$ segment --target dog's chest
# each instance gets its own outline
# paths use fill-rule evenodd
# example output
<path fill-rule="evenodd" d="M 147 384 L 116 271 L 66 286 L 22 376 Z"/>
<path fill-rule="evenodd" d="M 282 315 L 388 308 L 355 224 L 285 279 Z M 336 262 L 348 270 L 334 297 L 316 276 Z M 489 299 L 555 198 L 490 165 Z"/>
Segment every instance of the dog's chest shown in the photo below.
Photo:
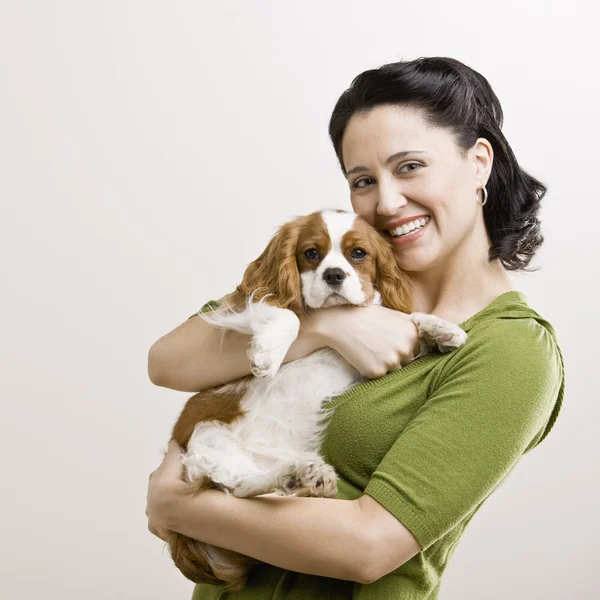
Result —
<path fill-rule="evenodd" d="M 296 361 L 284 364 L 273 379 L 255 379 L 241 401 L 241 407 L 245 414 L 238 423 L 238 432 L 242 439 L 260 440 L 275 447 L 279 444 L 301 450 L 312 449 L 318 437 L 320 421 L 328 399 L 341 393 L 360 379 L 359 373 L 333 350 L 323 349 Z"/>

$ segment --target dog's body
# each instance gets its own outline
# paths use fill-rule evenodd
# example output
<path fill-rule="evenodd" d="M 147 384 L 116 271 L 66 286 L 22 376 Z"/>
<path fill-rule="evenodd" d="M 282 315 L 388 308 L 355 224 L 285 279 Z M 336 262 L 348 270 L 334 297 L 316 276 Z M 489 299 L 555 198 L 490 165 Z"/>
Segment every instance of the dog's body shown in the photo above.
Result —
<path fill-rule="evenodd" d="M 281 366 L 284 358 L 298 334 L 301 314 L 307 310 L 339 304 L 365 305 L 382 302 L 387 307 L 410 313 L 408 283 L 397 269 L 391 249 L 379 233 L 353 214 L 340 211 L 322 211 L 296 220 L 281 229 L 261 256 L 248 267 L 242 283 L 217 311 L 202 316 L 213 325 L 252 336 L 248 353 L 253 375 L 196 395 L 189 399 L 174 427 L 172 436 L 186 451 L 183 460 L 185 480 L 197 484 L 191 487 L 192 492 L 210 486 L 225 490 L 238 497 L 251 497 L 275 491 L 283 495 L 334 497 L 337 490 L 336 473 L 318 454 L 328 414 L 327 401 L 363 379 L 358 371 L 336 352 L 327 348 Z M 245 584 L 248 566 L 253 560 L 239 554 L 195 541 L 171 532 L 169 543 L 174 562 L 186 577 L 196 582 L 225 583 L 229 589 L 238 589 Z M 461 329 L 434 316 L 414 312 L 411 316 L 421 334 L 423 354 L 432 345 L 444 352 L 464 344 L 467 336 Z M 257 291 L 263 296 L 254 302 Z"/>

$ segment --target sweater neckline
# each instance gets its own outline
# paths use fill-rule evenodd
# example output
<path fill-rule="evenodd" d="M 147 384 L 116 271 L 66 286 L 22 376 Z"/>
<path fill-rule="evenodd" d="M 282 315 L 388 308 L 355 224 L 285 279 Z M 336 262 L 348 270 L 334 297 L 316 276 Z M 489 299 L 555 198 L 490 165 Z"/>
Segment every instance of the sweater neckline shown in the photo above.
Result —
<path fill-rule="evenodd" d="M 486 306 L 459 324 L 459 327 L 464 328 L 470 328 L 474 322 L 476 322 L 480 320 L 491 312 L 495 312 L 502 307 L 504 307 L 512 302 L 519 302 L 527 305 L 527 297 L 523 292 L 516 290 L 511 290 L 500 294 L 495 298 Z"/>
<path fill-rule="evenodd" d="M 422 367 L 430 362 L 438 359 L 441 355 L 437 353 L 433 352 L 413 361 L 399 369 L 391 372 L 381 377 L 374 379 L 367 379 L 354 385 L 345 391 L 329 400 L 326 404 L 326 410 L 332 410 L 339 407 L 340 404 L 344 403 L 350 398 L 370 388 L 384 386 L 397 377 L 399 373 L 403 374 L 415 368 Z M 510 290 L 499 295 L 485 307 L 458 325 L 462 328 L 471 328 L 473 324 L 482 319 L 487 315 L 512 302 L 527 303 L 527 299 L 524 293 L 516 290 Z"/>

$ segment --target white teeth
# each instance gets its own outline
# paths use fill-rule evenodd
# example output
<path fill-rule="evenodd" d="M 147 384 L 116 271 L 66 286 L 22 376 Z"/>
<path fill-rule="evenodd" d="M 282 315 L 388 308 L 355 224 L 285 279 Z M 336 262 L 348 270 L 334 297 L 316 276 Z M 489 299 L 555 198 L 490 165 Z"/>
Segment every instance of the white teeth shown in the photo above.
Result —
<path fill-rule="evenodd" d="M 425 226 L 429 220 L 429 216 L 424 218 L 420 218 L 405 224 L 399 227 L 388 231 L 395 237 L 403 235 L 421 228 Z"/>

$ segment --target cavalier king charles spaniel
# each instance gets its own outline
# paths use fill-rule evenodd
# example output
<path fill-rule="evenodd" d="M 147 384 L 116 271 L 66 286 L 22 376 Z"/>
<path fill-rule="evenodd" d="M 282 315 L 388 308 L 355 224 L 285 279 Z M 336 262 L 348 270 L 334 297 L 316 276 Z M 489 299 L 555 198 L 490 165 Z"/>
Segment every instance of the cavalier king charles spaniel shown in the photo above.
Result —
<path fill-rule="evenodd" d="M 289 221 L 279 229 L 261 255 L 247 267 L 242 281 L 235 291 L 224 298 L 216 310 L 198 315 L 216 327 L 251 335 L 248 351 L 252 374 L 228 384 L 199 392 L 188 400 L 173 429 L 172 438 L 186 451 L 182 458 L 182 479 L 190 484 L 190 494 L 210 487 L 219 489 L 238 497 L 251 497 L 273 492 L 283 495 L 334 497 L 337 491 L 336 472 L 318 454 L 328 414 L 327 401 L 365 378 L 333 349 L 325 348 L 297 360 L 281 365 L 299 330 L 299 316 L 312 310 L 343 304 L 361 306 L 377 303 L 410 314 L 410 287 L 407 278 L 397 267 L 391 246 L 384 236 L 354 213 L 337 210 L 324 210 Z M 198 583 L 224 584 L 231 591 L 245 586 L 249 565 L 259 562 L 241 554 L 200 542 L 171 531 L 168 542 L 174 563 L 188 579 Z M 444 353 L 466 342 L 466 334 L 457 326 L 431 315 L 412 313 L 411 318 L 418 329 L 422 355 L 434 347 Z"/>

